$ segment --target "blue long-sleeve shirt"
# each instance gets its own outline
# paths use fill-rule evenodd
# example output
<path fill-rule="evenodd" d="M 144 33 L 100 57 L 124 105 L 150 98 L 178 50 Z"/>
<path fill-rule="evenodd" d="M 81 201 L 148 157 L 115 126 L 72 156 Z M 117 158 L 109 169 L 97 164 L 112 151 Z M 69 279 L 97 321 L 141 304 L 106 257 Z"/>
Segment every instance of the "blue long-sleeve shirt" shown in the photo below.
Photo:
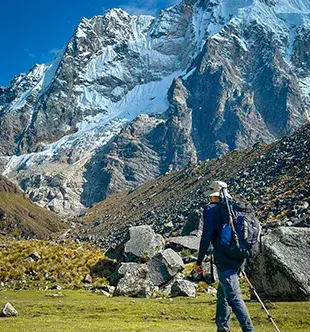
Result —
<path fill-rule="evenodd" d="M 243 261 L 235 260 L 231 258 L 226 255 L 222 245 L 220 245 L 219 239 L 223 223 L 222 219 L 226 220 L 229 216 L 227 208 L 221 209 L 219 203 L 209 203 L 205 208 L 203 212 L 203 229 L 197 261 L 197 265 L 201 264 L 206 254 L 211 254 L 211 242 L 214 248 L 214 257 L 215 265 L 222 271 L 233 268 L 238 268 L 242 265 Z"/>
<path fill-rule="evenodd" d="M 217 221 L 219 221 L 218 204 L 216 203 L 211 203 L 206 206 L 203 212 L 203 229 L 198 256 L 197 263 L 199 265 L 201 264 L 210 247 L 211 242 L 214 237 L 215 227 L 216 220 Z"/>

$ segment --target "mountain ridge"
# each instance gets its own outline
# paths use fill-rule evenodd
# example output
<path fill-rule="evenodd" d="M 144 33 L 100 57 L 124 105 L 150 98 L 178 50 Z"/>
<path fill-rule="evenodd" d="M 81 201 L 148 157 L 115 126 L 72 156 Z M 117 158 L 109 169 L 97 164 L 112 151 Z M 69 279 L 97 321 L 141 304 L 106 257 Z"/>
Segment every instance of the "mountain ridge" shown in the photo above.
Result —
<path fill-rule="evenodd" d="M 308 0 L 254 1 L 240 0 L 233 4 L 226 1 L 185 1 L 161 12 L 157 18 L 146 16 L 131 16 L 122 10 L 109 10 L 103 15 L 81 21 L 68 44 L 58 55 L 52 65 L 35 65 L 30 73 L 16 77 L 8 88 L 0 93 L 0 162 L 4 169 L 3 174 L 22 187 L 26 194 L 35 199 L 43 206 L 62 215 L 79 215 L 90 205 L 126 187 L 134 187 L 167 171 L 181 169 L 188 161 L 214 158 L 235 148 L 244 149 L 259 141 L 270 143 L 293 131 L 309 119 L 310 82 L 309 69 L 310 12 Z M 109 150 L 114 143 L 114 155 L 122 155 L 115 146 L 117 139 L 121 141 L 124 127 L 130 128 L 138 114 L 149 114 L 152 124 L 154 114 L 161 122 L 151 131 L 160 137 L 145 133 L 144 146 L 149 152 L 149 160 L 133 150 L 129 152 L 129 158 L 114 167 L 112 162 L 102 177 L 100 173 L 107 165 L 97 166 L 97 173 L 89 171 L 92 160 L 111 159 L 109 155 L 102 155 L 102 151 Z M 146 175 L 133 164 L 144 159 L 145 169 L 154 169 Z M 90 192 L 92 187 L 103 188 L 99 194 Z M 155 155 L 158 165 L 152 167 Z M 99 181 L 111 178 L 105 185 Z"/>

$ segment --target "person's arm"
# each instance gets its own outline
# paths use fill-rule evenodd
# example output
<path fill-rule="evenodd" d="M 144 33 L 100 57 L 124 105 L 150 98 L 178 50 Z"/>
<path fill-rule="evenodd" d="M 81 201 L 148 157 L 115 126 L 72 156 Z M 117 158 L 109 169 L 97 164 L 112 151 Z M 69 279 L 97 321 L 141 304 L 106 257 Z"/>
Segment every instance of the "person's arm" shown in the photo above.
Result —
<path fill-rule="evenodd" d="M 197 263 L 195 265 L 200 266 L 210 246 L 211 241 L 213 236 L 214 228 L 214 214 L 215 210 L 216 209 L 213 208 L 209 209 L 205 209 L 203 215 L 203 229 L 198 256 Z"/>

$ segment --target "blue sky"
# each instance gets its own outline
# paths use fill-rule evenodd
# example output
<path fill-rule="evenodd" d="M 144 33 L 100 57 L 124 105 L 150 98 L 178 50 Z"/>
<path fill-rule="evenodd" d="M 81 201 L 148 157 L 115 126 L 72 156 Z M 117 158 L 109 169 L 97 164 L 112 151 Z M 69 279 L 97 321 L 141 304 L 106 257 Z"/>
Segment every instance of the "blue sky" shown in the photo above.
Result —
<path fill-rule="evenodd" d="M 51 1 L 41 0 L 2 0 L 0 8 L 0 85 L 7 86 L 13 77 L 19 73 L 26 72 L 36 63 L 45 63 L 50 61 L 54 58 L 57 51 L 67 44 L 73 32 L 77 25 L 83 17 L 89 18 L 95 15 L 102 15 L 106 9 L 113 8 L 123 8 L 131 14 L 148 14 L 155 15 L 162 9 L 181 1 L 179 0 L 111 0 L 107 1 L 101 0 L 55 0 Z"/>

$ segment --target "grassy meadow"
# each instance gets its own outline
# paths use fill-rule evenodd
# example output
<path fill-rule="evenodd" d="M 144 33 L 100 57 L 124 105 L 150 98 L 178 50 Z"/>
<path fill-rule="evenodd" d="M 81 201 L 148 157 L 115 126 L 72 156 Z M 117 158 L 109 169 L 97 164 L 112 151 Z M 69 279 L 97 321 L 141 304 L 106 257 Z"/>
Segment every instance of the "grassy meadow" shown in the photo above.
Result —
<path fill-rule="evenodd" d="M 10 290 L 0 292 L 0 306 L 9 301 L 18 311 L 20 316 L 9 318 L 0 318 L 0 331 L 25 332 L 93 331 L 120 332 L 128 331 L 145 332 L 194 332 L 207 331 L 212 332 L 216 331 L 214 320 L 216 299 L 206 294 L 200 295 L 195 299 L 185 298 L 167 298 L 145 299 L 118 297 L 108 298 L 102 295 L 92 293 L 82 290 L 69 290 L 63 291 L 64 297 L 46 297 L 47 292 L 28 290 L 14 291 Z M 274 307 L 270 309 L 271 314 L 275 317 L 281 332 L 290 331 L 310 331 L 310 302 L 300 303 L 276 303 Z M 267 319 L 265 313 L 257 302 L 246 302 L 257 331 L 265 332 L 274 331 L 273 325 Z M 241 331 L 233 314 L 231 332 Z"/>

